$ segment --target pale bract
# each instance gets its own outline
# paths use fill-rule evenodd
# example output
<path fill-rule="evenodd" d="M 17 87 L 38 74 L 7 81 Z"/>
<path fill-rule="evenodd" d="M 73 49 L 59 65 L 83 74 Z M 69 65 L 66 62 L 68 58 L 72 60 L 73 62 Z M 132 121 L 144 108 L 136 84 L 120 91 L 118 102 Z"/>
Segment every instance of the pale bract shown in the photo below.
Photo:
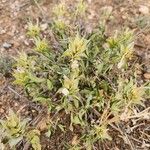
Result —
<path fill-rule="evenodd" d="M 68 89 L 64 88 L 63 87 L 62 92 L 65 96 L 69 95 L 69 93 Z"/>

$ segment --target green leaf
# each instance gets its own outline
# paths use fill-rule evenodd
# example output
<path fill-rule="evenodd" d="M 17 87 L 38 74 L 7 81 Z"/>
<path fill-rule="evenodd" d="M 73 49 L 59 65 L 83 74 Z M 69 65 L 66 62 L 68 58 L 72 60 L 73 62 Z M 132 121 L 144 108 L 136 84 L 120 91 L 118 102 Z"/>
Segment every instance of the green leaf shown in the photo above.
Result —
<path fill-rule="evenodd" d="M 35 76 L 30 73 L 29 76 L 29 77 L 32 82 L 40 83 L 45 81 L 45 79 L 41 78 L 39 78 Z"/>
<path fill-rule="evenodd" d="M 76 108 L 79 108 L 79 101 L 77 99 L 73 99 L 74 104 Z"/>
<path fill-rule="evenodd" d="M 51 81 L 48 79 L 47 80 L 47 86 L 49 90 L 52 90 L 53 86 Z"/>
<path fill-rule="evenodd" d="M 57 126 L 62 130 L 60 131 L 65 132 L 65 126 L 60 124 Z"/>
<path fill-rule="evenodd" d="M 81 124 L 81 122 L 78 116 L 74 116 L 73 121 L 74 124 Z"/>
<path fill-rule="evenodd" d="M 52 132 L 53 131 L 49 130 L 44 134 L 48 137 L 50 137 L 52 133 Z"/>
<path fill-rule="evenodd" d="M 40 137 L 39 139 L 40 134 L 39 130 L 32 130 L 28 132 L 26 136 L 26 137 L 31 144 L 34 150 L 41 150 Z"/>

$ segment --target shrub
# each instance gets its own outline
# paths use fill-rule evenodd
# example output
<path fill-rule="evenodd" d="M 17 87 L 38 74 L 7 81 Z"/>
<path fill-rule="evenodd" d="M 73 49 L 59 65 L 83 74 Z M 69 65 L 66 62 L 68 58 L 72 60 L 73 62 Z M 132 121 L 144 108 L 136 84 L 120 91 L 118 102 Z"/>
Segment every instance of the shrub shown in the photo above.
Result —
<path fill-rule="evenodd" d="M 67 6 L 63 3 L 56 6 L 53 11 L 53 20 L 50 25 L 50 29 L 52 32 L 51 42 L 43 37 L 39 26 L 33 24 L 29 26 L 28 34 L 34 41 L 35 45 L 32 53 L 20 53 L 16 61 L 16 68 L 14 71 L 13 75 L 15 79 L 14 83 L 23 87 L 30 98 L 35 101 L 46 107 L 48 112 L 53 117 L 49 123 L 49 130 L 47 136 L 58 127 L 64 132 L 65 130 L 69 130 L 73 131 L 75 127 L 80 127 L 81 131 L 81 137 L 70 147 L 73 149 L 92 148 L 92 145 L 99 140 L 112 140 L 108 132 L 110 123 L 121 121 L 121 115 L 126 111 L 132 111 L 135 105 L 143 105 L 145 91 L 145 87 L 137 84 L 135 73 L 131 68 L 134 54 L 134 37 L 133 32 L 127 29 L 121 32 L 116 32 L 113 37 L 108 37 L 105 31 L 106 24 L 106 20 L 101 20 L 97 27 L 93 29 L 91 33 L 86 33 L 86 26 L 88 22 L 86 18 L 86 11 L 87 5 L 81 0 L 74 8 Z M 62 112 L 70 116 L 70 126 L 63 126 L 64 122 L 54 114 Z"/>

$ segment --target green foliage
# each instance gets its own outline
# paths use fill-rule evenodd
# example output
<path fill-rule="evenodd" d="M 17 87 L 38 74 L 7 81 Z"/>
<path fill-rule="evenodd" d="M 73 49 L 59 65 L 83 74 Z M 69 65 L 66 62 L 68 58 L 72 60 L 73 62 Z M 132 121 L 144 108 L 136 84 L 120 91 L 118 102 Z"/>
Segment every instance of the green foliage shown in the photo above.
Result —
<path fill-rule="evenodd" d="M 9 110 L 9 113 L 7 117 L 6 115 L 6 120 L 0 120 L 0 124 L 1 142 L 0 146 L 4 148 L 8 144 L 10 148 L 15 148 L 16 145 L 25 138 L 30 142 L 34 150 L 40 150 L 41 148 L 40 144 L 39 137 L 40 134 L 38 130 L 29 130 L 29 128 L 27 124 L 29 121 L 29 119 L 23 119 L 23 120 L 16 114 L 11 110 Z"/>
<path fill-rule="evenodd" d="M 93 135 L 93 137 L 97 140 L 101 139 L 99 140 L 105 140 L 106 139 L 111 140 L 111 138 L 108 134 L 108 131 L 107 126 L 101 125 L 103 126 L 95 125 L 93 128 L 93 130 L 91 130 L 91 135 Z"/>
<path fill-rule="evenodd" d="M 87 43 L 88 43 L 86 39 L 80 37 L 78 33 L 75 38 L 70 40 L 69 43 L 68 49 L 64 52 L 63 56 L 65 57 L 69 57 L 72 61 L 75 60 L 79 60 L 82 58 L 80 57 L 85 57 L 86 55 L 85 56 L 85 51 L 87 47 Z"/>
<path fill-rule="evenodd" d="M 41 40 L 40 38 L 36 38 L 35 41 L 35 50 L 42 53 L 47 52 L 49 51 L 49 47 L 48 43 L 45 39 Z"/>
<path fill-rule="evenodd" d="M 120 111 L 125 107 L 123 106 L 131 107 L 129 106 L 133 107 L 135 105 L 143 105 L 145 94 L 145 87 L 143 86 L 137 86 L 137 83 L 131 78 L 130 80 L 126 79 L 127 80 L 123 79 L 119 79 L 118 82 L 118 88 L 117 92 L 116 92 L 114 97 L 112 98 L 112 102 L 111 109 L 114 113 Z"/>
<path fill-rule="evenodd" d="M 12 69 L 13 61 L 14 63 L 13 59 L 7 56 L 0 54 L 0 73 L 5 76 L 9 75 Z"/>
<path fill-rule="evenodd" d="M 75 13 L 76 17 L 81 16 L 83 15 L 83 17 L 87 9 L 87 6 L 85 2 L 83 1 L 85 0 L 78 0 L 78 2 L 76 8 L 76 12 Z"/>
<path fill-rule="evenodd" d="M 150 17 L 148 16 L 139 16 L 137 17 L 136 17 L 134 22 L 138 27 L 147 31 L 149 31 L 150 23 Z"/>
<path fill-rule="evenodd" d="M 25 90 L 28 96 L 42 105 L 46 107 L 52 118 L 48 125 L 48 132 L 45 134 L 50 137 L 52 133 L 58 128 L 63 132 L 70 129 L 72 132 L 76 127 L 80 127 L 82 135 L 77 143 L 68 148 L 77 150 L 83 148 L 92 149 L 93 144 L 99 140 L 111 140 L 109 133 L 109 124 L 113 122 L 118 122 L 121 115 L 125 110 L 131 109 L 136 105 L 143 105 L 143 102 L 145 94 L 145 87 L 137 85 L 136 77 L 130 67 L 129 61 L 133 61 L 134 39 L 133 32 L 128 30 L 128 29 L 121 32 L 117 32 L 111 37 L 107 37 L 105 30 L 106 23 L 105 21 L 98 25 L 91 33 L 87 33 L 85 28 L 80 29 L 81 18 L 86 14 L 86 4 L 81 0 L 73 9 L 75 13 L 73 13 L 65 3 L 61 3 L 54 8 L 53 13 L 53 20 L 50 26 L 55 40 L 48 44 L 46 38 L 38 31 L 42 31 L 39 28 L 35 29 L 29 26 L 29 35 L 33 38 L 35 46 L 31 54 L 21 53 L 16 60 L 16 68 L 13 75 L 15 79 L 14 83 L 22 86 Z M 35 145 L 35 143 L 39 143 L 39 134 L 35 129 L 27 134 L 27 138 L 32 144 L 33 148 L 40 149 L 40 145 Z M 59 117 L 58 113 L 63 113 L 70 118 L 70 125 L 66 127 Z M 83 17 L 85 22 L 86 25 L 86 18 Z"/>
<path fill-rule="evenodd" d="M 40 132 L 37 130 L 32 130 L 28 132 L 26 136 L 28 141 L 30 142 L 34 150 L 41 150 L 41 146 L 39 136 L 40 136 Z"/>
<path fill-rule="evenodd" d="M 39 23 L 35 24 L 31 23 L 33 22 L 29 22 L 28 25 L 28 30 L 27 35 L 29 35 L 31 37 L 35 37 L 39 36 L 40 32 L 40 28 L 38 24 Z"/>

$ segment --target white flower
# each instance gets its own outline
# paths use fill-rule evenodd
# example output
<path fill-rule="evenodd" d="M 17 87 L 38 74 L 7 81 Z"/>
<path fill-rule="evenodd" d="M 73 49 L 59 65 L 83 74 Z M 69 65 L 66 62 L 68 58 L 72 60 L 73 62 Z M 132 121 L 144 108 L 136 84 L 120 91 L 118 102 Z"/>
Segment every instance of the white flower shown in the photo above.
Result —
<path fill-rule="evenodd" d="M 64 88 L 63 87 L 62 92 L 65 96 L 69 95 L 69 93 L 68 89 Z"/>
<path fill-rule="evenodd" d="M 78 68 L 79 66 L 78 61 L 76 60 L 74 60 L 71 65 L 71 68 L 74 69 Z"/>

